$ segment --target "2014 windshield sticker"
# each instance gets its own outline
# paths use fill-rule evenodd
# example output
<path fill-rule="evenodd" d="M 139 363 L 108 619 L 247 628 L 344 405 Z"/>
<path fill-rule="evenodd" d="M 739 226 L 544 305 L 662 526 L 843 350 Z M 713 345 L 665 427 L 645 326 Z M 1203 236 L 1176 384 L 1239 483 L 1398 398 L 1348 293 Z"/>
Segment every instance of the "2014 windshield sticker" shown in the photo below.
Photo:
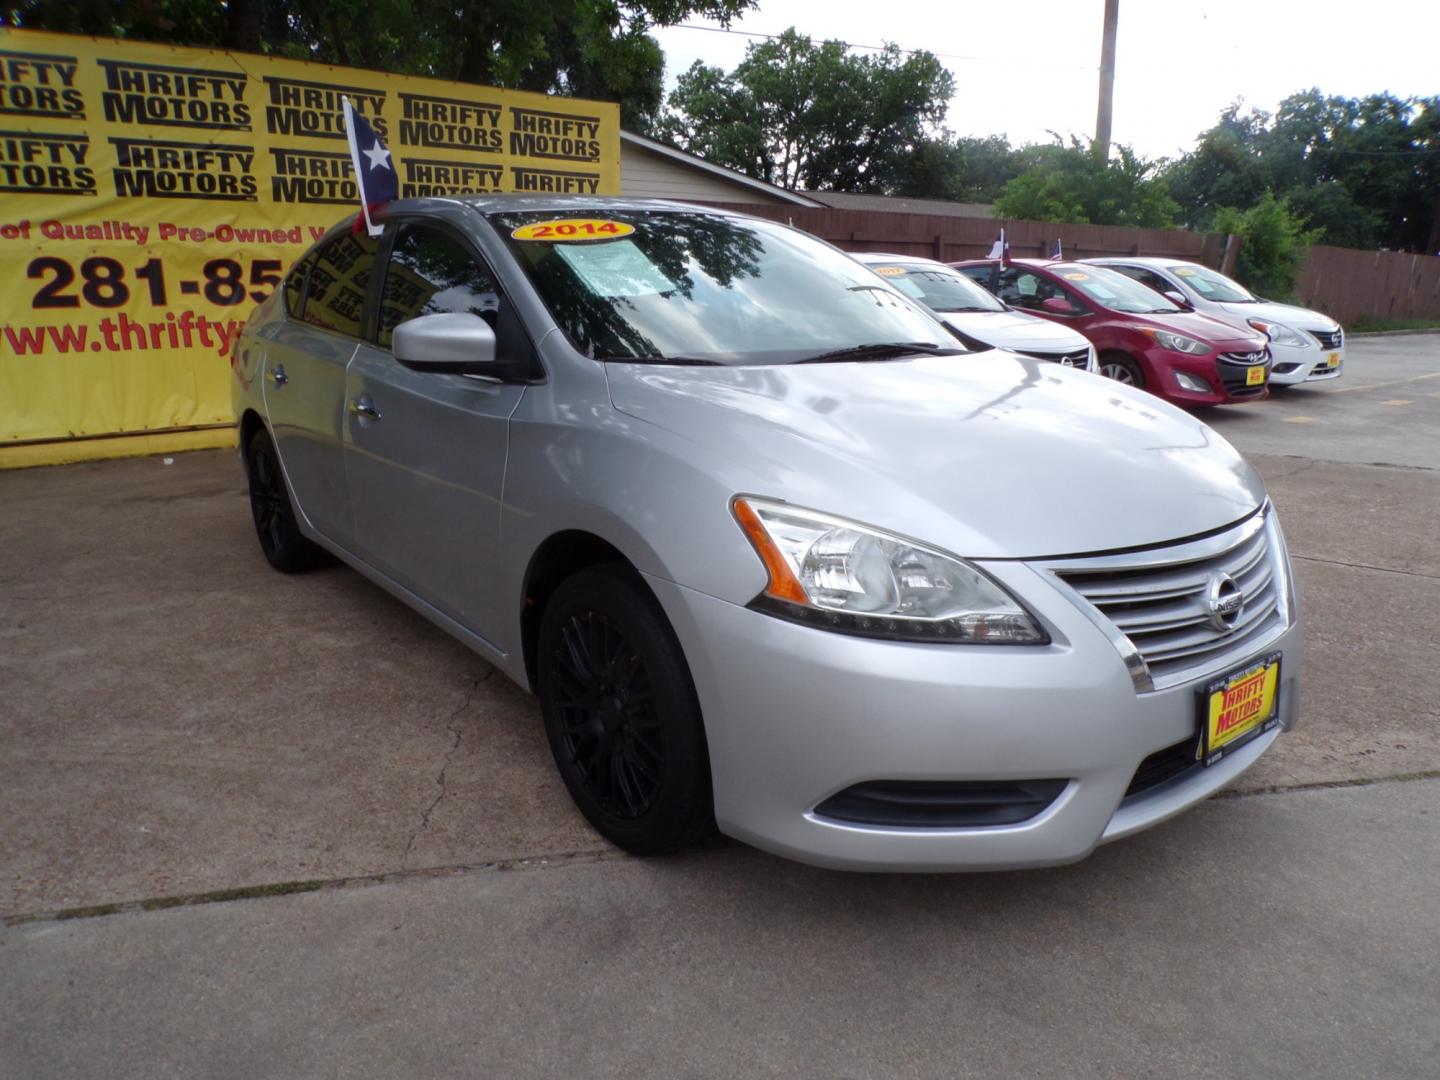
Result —
<path fill-rule="evenodd" d="M 602 219 L 561 219 L 534 223 L 515 228 L 510 234 L 513 239 L 522 241 L 559 242 L 570 242 L 614 239 L 632 234 L 635 230 L 633 225 L 618 221 Z"/>
<path fill-rule="evenodd" d="M 1084 273 L 1066 273 L 1063 275 L 1066 280 L 1077 281 L 1082 281 L 1089 280 L 1089 275 Z"/>
<path fill-rule="evenodd" d="M 901 276 L 906 274 L 906 270 L 900 267 L 886 266 L 876 267 L 876 273 L 882 276 Z"/>
<path fill-rule="evenodd" d="M 1186 277 L 1195 276 L 1195 271 L 1188 268 L 1177 268 L 1173 271 L 1179 276 Z"/>

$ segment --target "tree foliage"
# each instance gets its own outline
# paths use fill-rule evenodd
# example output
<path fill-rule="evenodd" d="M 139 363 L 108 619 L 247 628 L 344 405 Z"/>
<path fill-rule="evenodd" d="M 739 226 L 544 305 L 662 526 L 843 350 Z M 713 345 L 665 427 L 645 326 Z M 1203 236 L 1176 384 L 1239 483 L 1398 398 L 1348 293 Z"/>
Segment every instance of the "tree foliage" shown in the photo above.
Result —
<path fill-rule="evenodd" d="M 752 0 L 340 0 L 107 0 L 12 0 L 0 9 L 4 24 L 65 32 L 244 50 L 368 69 L 619 101 L 624 126 L 644 132 L 654 123 L 663 97 L 663 54 L 648 30 L 698 15 L 726 22 L 754 6 Z"/>
<path fill-rule="evenodd" d="M 1285 202 L 1266 191 L 1253 206 L 1243 211 L 1230 207 L 1220 207 L 1215 216 L 1214 227 L 1217 232 L 1237 234 L 1243 241 L 1236 263 L 1236 277 L 1263 297 L 1284 300 L 1292 299 L 1295 280 L 1304 261 L 1308 247 L 1317 241 L 1318 230 L 1307 229 L 1302 218 Z"/>
<path fill-rule="evenodd" d="M 896 162 L 914 156 L 943 119 L 955 80 L 934 55 L 922 51 L 906 56 L 893 44 L 877 54 L 851 53 L 841 41 L 815 42 L 791 28 L 777 38 L 750 45 L 742 62 L 730 72 L 698 62 L 680 76 L 660 126 L 661 135 L 700 157 L 788 189 L 882 191 L 894 182 L 890 174 Z"/>
<path fill-rule="evenodd" d="M 1108 160 L 1100 160 L 1086 143 L 1072 137 L 1069 146 L 1061 143 L 1028 146 L 1019 151 L 1022 172 L 1006 183 L 994 206 L 995 216 L 1035 221 L 1152 227 L 1169 227 L 1179 209 L 1171 198 L 1155 164 L 1142 159 L 1121 145 Z"/>
<path fill-rule="evenodd" d="M 1440 244 L 1440 97 L 1401 99 L 1385 93 L 1359 98 L 1327 96 L 1314 89 L 1286 97 L 1274 114 L 1233 105 L 1199 139 L 1197 148 L 1173 164 L 1166 178 L 1186 224 L 1196 228 L 1211 228 L 1221 207 L 1257 207 L 1265 193 L 1284 203 L 1327 242 L 1347 246 L 1429 251 Z"/>

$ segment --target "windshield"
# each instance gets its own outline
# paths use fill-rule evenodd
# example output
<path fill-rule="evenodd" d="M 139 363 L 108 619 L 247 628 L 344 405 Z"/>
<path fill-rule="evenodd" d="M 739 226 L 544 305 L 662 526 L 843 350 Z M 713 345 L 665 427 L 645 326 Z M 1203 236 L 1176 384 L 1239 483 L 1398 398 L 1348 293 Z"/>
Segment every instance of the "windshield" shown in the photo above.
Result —
<path fill-rule="evenodd" d="M 791 363 L 865 346 L 905 343 L 921 351 L 962 349 L 955 338 L 930 313 L 843 254 L 799 232 L 777 224 L 696 211 L 594 210 L 592 216 L 561 212 L 499 212 L 488 215 L 528 273 L 543 302 L 577 349 L 596 360 L 743 365 Z M 850 357 L 883 359 L 881 351 Z"/>
<path fill-rule="evenodd" d="M 1115 311 L 1125 313 L 1171 313 L 1181 311 L 1179 307 L 1150 288 L 1114 271 L 1095 266 L 1051 269 L 1071 287 L 1080 291 L 1101 305 Z"/>
<path fill-rule="evenodd" d="M 1205 300 L 1225 303 L 1255 303 L 1259 301 L 1240 284 L 1217 272 L 1201 266 L 1190 265 L 1170 266 L 1169 271 L 1181 279 Z"/>
<path fill-rule="evenodd" d="M 914 263 L 881 263 L 871 262 L 865 264 L 898 289 L 935 311 L 944 313 L 1006 310 L 1005 306 L 990 293 L 955 270 L 945 267 Z"/>

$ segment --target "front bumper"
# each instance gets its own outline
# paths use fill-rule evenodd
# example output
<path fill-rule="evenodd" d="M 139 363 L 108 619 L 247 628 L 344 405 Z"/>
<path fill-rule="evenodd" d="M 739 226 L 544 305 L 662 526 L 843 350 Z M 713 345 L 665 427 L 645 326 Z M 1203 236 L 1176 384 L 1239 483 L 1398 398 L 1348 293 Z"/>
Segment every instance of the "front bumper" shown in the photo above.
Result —
<path fill-rule="evenodd" d="M 1192 407 L 1242 403 L 1262 400 L 1267 397 L 1270 374 L 1260 385 L 1248 385 L 1242 376 L 1247 366 L 1225 363 L 1213 352 L 1198 357 L 1155 346 L 1143 350 L 1142 357 L 1146 370 L 1147 388 L 1173 404 Z M 1207 389 L 1199 390 L 1187 386 L 1179 380 L 1178 373 L 1183 373 Z"/>
<path fill-rule="evenodd" d="M 1050 630 L 1053 643 L 1043 647 L 929 645 L 856 638 L 790 623 L 656 578 L 648 578 L 684 646 L 705 718 L 718 824 L 728 834 L 780 855 L 832 868 L 893 871 L 998 870 L 1062 864 L 1082 859 L 1098 845 L 1156 824 L 1212 794 L 1244 772 L 1297 717 L 1301 629 L 1299 618 L 1254 647 L 1256 653 L 1282 652 L 1280 726 L 1207 769 L 1195 768 L 1130 799 L 1124 797 L 1143 759 L 1196 733 L 1198 679 L 1163 690 L 1139 694 L 1121 656 L 1097 624 L 1049 583 L 1042 571 L 1021 563 L 992 563 L 984 568 L 1025 600 Z M 852 785 L 873 781 L 1013 781 L 1060 777 L 1068 783 L 1037 817 L 1012 825 L 965 828 L 897 828 L 843 823 L 816 815 L 815 806 Z"/>
<path fill-rule="evenodd" d="M 1344 346 L 1332 349 L 1309 347 L 1277 346 L 1272 343 L 1271 348 L 1275 360 L 1270 379 L 1273 384 L 1284 385 L 1294 385 L 1310 381 L 1321 381 L 1340 377 L 1344 368 Z M 1332 355 L 1337 359 L 1331 364 Z"/>

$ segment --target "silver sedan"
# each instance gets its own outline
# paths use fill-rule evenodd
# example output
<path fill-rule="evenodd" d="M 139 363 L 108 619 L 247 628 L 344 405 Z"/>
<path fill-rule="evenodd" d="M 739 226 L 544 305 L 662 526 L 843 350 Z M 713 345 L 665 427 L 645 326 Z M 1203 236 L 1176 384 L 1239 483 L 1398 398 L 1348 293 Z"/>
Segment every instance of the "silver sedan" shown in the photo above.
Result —
<path fill-rule="evenodd" d="M 343 222 L 314 245 L 249 321 L 235 355 L 233 394 L 257 535 L 271 565 L 291 573 L 339 557 L 536 693 L 556 764 L 575 802 L 599 832 L 632 853 L 675 851 L 715 829 L 798 860 L 857 869 L 993 869 L 1062 864 L 1183 810 L 1239 776 L 1296 720 L 1301 663 L 1300 607 L 1280 526 L 1256 473 L 1213 429 L 1147 394 L 1011 352 L 968 353 L 926 309 L 835 249 L 793 229 L 731 213 L 653 201 L 495 197 L 395 202 L 377 240 Z"/>

